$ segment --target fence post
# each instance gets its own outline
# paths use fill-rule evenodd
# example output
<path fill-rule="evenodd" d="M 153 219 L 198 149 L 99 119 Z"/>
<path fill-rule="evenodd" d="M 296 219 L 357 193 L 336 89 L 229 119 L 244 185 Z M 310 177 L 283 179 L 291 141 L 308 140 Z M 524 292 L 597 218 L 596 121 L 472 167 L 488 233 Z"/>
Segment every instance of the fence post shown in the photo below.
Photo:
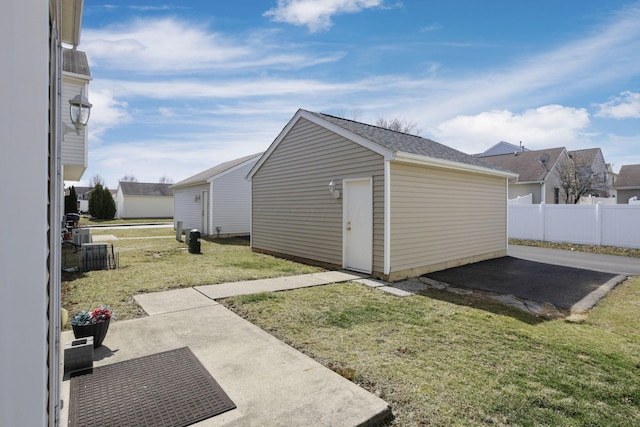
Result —
<path fill-rule="evenodd" d="M 540 214 L 541 230 L 541 241 L 546 241 L 546 231 L 545 210 L 545 203 L 541 201 L 539 210 Z"/>
<path fill-rule="evenodd" d="M 597 241 L 597 245 L 601 247 L 603 239 L 602 236 L 603 231 L 602 210 L 602 204 L 603 203 L 599 202 L 595 204 L 596 208 L 596 219 Z"/>

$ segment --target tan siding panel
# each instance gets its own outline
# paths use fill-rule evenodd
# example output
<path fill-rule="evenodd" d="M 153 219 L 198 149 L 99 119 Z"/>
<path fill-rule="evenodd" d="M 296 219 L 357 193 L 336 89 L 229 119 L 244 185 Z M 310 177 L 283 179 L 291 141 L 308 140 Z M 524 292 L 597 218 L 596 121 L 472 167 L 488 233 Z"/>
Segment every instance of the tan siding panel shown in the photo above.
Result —
<path fill-rule="evenodd" d="M 357 177 L 373 177 L 374 205 L 374 270 L 382 271 L 383 263 L 384 166 L 382 156 L 302 118 L 291 130 L 252 178 L 252 244 L 255 248 L 342 266 L 342 197 L 334 200 L 329 191 L 329 182 L 333 179 L 337 187 L 342 193 L 342 179 Z"/>
<path fill-rule="evenodd" d="M 408 270 L 472 257 L 506 249 L 506 184 L 504 179 L 463 172 L 394 163 L 391 168 L 391 272 Z"/>

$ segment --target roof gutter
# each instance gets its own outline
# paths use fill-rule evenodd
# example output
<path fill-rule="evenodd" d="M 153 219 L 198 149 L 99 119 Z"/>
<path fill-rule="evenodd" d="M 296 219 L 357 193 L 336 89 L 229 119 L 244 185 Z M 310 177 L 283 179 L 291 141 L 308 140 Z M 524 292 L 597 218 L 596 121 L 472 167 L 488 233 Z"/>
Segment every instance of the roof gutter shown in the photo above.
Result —
<path fill-rule="evenodd" d="M 400 162 L 448 169 L 467 172 L 477 173 L 505 178 L 516 178 L 520 175 L 512 172 L 503 171 L 454 161 L 434 158 L 411 153 L 401 152 L 396 152 L 391 160 L 399 161 Z"/>

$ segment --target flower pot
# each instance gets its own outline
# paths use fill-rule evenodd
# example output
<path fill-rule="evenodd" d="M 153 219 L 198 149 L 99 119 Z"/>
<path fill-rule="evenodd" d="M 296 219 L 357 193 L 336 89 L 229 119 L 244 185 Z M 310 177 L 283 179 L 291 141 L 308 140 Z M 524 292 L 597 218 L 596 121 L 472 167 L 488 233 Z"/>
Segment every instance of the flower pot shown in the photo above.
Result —
<path fill-rule="evenodd" d="M 73 330 L 75 339 L 92 336 L 94 341 L 94 348 L 100 347 L 103 341 L 106 336 L 108 330 L 110 319 L 106 319 L 105 321 L 94 324 L 84 325 L 81 326 L 77 325 L 72 325 Z"/>

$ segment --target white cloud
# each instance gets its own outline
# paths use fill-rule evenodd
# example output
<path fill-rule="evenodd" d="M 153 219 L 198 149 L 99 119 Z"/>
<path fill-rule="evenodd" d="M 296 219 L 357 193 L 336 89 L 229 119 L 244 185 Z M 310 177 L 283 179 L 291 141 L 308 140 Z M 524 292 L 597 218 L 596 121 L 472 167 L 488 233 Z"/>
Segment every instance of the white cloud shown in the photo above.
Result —
<path fill-rule="evenodd" d="M 440 124 L 430 132 L 437 141 L 469 153 L 481 152 L 502 140 L 517 144 L 521 141 L 526 147 L 533 149 L 562 146 L 571 147 L 579 146 L 589 139 L 585 133 L 590 123 L 588 112 L 584 109 L 579 109 L 555 105 L 548 105 L 533 109 L 529 109 L 521 113 L 515 113 L 505 110 L 493 110 L 471 116 L 467 115 L 461 115 Z"/>
<path fill-rule="evenodd" d="M 307 26 L 311 32 L 329 29 L 332 25 L 331 17 L 335 15 L 349 13 L 356 13 L 368 8 L 379 7 L 383 4 L 383 0 L 279 0 L 276 8 L 269 10 L 263 14 L 276 22 L 282 22 L 300 26 Z"/>
<path fill-rule="evenodd" d="M 304 53 L 301 47 L 279 41 L 271 42 L 274 34 L 268 31 L 249 34 L 244 38 L 232 37 L 225 34 L 212 31 L 200 22 L 169 18 L 157 19 L 141 19 L 101 29 L 83 29 L 83 50 L 87 51 L 91 67 L 121 71 L 130 71 L 147 75 L 175 74 L 247 69 L 263 70 L 267 67 L 283 69 L 298 69 L 336 61 L 344 57 L 344 53 L 336 50 L 326 53 Z"/>
<path fill-rule="evenodd" d="M 129 104 L 124 101 L 117 101 L 114 96 L 111 90 L 107 89 L 98 89 L 91 86 L 90 98 L 93 105 L 89 125 L 89 140 L 99 142 L 102 136 L 106 130 L 126 123 L 131 120 L 127 109 Z"/>
<path fill-rule="evenodd" d="M 595 115 L 599 117 L 607 117 L 619 119 L 630 118 L 640 118 L 640 93 L 636 93 L 628 91 L 624 91 L 618 96 L 612 98 L 605 103 L 599 105 L 599 110 Z"/>

